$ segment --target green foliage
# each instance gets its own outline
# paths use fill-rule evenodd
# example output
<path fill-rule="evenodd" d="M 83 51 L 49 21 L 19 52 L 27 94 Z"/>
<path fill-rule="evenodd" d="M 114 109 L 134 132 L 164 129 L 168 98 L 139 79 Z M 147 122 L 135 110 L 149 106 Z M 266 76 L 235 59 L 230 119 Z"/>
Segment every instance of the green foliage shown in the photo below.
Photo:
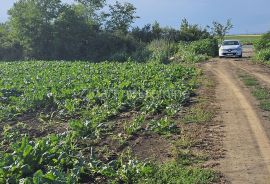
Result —
<path fill-rule="evenodd" d="M 86 20 L 84 16 L 83 12 L 78 11 L 79 6 L 66 6 L 62 12 L 58 16 L 54 21 L 54 28 L 53 41 L 50 47 L 54 49 L 52 49 L 51 58 L 57 59 L 72 60 L 79 59 L 87 56 L 86 50 L 89 49 L 95 51 L 92 45 L 87 44 L 92 40 L 95 35 L 95 25 L 89 25 Z M 86 38 L 83 42 L 81 38 Z"/>
<path fill-rule="evenodd" d="M 79 180 L 79 175 L 83 169 L 83 163 L 80 157 L 77 156 L 75 151 L 71 145 L 72 143 L 70 138 L 65 135 L 53 135 L 39 140 L 29 141 L 28 137 L 22 137 L 22 140 L 12 144 L 9 151 L 0 156 L 0 182 L 19 183 L 19 181 L 23 181 L 26 183 L 34 183 L 47 182 L 52 183 L 56 182 L 58 183 L 75 182 Z"/>
<path fill-rule="evenodd" d="M 151 173 L 154 173 L 145 180 L 140 181 L 140 183 L 151 184 L 164 184 L 162 183 L 171 184 L 195 184 L 193 183 L 207 184 L 215 181 L 215 175 L 213 171 L 208 170 L 204 170 L 197 168 L 185 168 L 175 163 L 167 163 L 155 168 L 155 170 Z"/>
<path fill-rule="evenodd" d="M 215 39 L 211 39 L 207 38 L 209 39 L 205 39 L 197 41 L 191 42 L 191 44 L 189 46 L 190 51 L 193 52 L 197 54 L 205 54 L 212 57 L 216 57 L 218 54 L 218 41 Z"/>
<path fill-rule="evenodd" d="M 152 166 L 148 163 L 139 162 L 138 160 L 134 159 L 129 151 L 122 153 L 119 158 L 108 163 L 104 163 L 96 158 L 95 158 L 93 154 L 87 158 L 80 152 L 78 152 L 78 146 L 75 140 L 80 140 L 79 136 L 76 138 L 69 134 L 65 134 L 61 135 L 52 135 L 42 138 L 33 140 L 29 140 L 28 137 L 24 136 L 21 141 L 17 138 L 19 140 L 11 144 L 7 151 L 6 151 L 0 155 L 0 183 L 18 183 L 20 182 L 27 183 L 81 183 L 84 181 L 98 181 L 97 175 L 110 183 L 136 183 L 141 178 L 149 175 L 152 171 Z M 12 137 L 12 132 L 5 132 L 5 138 Z"/>
<path fill-rule="evenodd" d="M 180 42 L 178 45 L 178 50 L 176 54 L 175 55 L 176 59 L 177 59 L 183 62 L 190 62 L 195 63 L 208 60 L 210 57 L 214 57 L 217 56 L 218 52 L 218 44 L 217 40 L 212 38 L 207 38 L 209 39 L 206 39 L 190 42 L 189 43 L 185 42 Z"/>
<path fill-rule="evenodd" d="M 152 25 L 152 30 L 153 38 L 157 39 L 157 40 L 161 39 L 162 33 L 162 29 L 160 25 L 156 20 Z"/>
<path fill-rule="evenodd" d="M 153 38 L 152 33 L 151 24 L 146 24 L 144 27 L 140 28 L 138 26 L 133 28 L 132 29 L 130 33 L 136 40 L 141 41 L 147 43 L 149 43 Z"/>
<path fill-rule="evenodd" d="M 165 63 L 168 62 L 169 58 L 173 56 L 176 52 L 176 47 L 175 43 L 169 42 L 171 41 L 164 40 L 160 39 L 162 40 L 155 40 L 150 43 L 147 48 L 152 53 L 151 58 L 153 60 L 161 63 Z"/>
<path fill-rule="evenodd" d="M 199 108 L 201 107 L 195 107 L 193 108 L 183 117 L 183 121 L 186 123 L 204 123 L 210 121 L 213 116 L 213 113 L 205 111 L 206 110 Z"/>
<path fill-rule="evenodd" d="M 269 49 L 270 47 L 270 32 L 267 33 L 262 35 L 260 39 L 256 42 L 255 42 L 254 46 L 256 51 L 264 50 L 265 49 Z"/>
<path fill-rule="evenodd" d="M 158 22 L 155 21 L 152 25 L 150 24 L 148 24 L 141 28 L 137 27 L 133 28 L 130 33 L 137 41 L 141 41 L 147 43 L 149 43 L 154 40 L 158 40 L 162 39 L 167 40 L 171 42 L 176 42 L 180 41 L 180 31 L 173 28 L 167 27 L 164 28 L 160 26 Z"/>
<path fill-rule="evenodd" d="M 268 99 L 264 101 L 261 101 L 260 105 L 261 109 L 265 110 L 266 111 L 270 111 L 270 99 Z"/>
<path fill-rule="evenodd" d="M 181 62 L 196 63 L 200 62 L 207 61 L 210 57 L 206 55 L 197 54 L 186 49 L 188 47 L 184 46 L 183 47 L 179 47 L 179 49 L 178 53 L 174 56 L 178 59 L 176 60 L 180 60 Z"/>
<path fill-rule="evenodd" d="M 148 123 L 147 128 L 148 130 L 153 131 L 157 133 L 165 135 L 167 134 L 174 133 L 178 133 L 180 132 L 175 122 L 172 122 L 174 121 L 168 119 L 168 117 L 165 117 L 159 120 L 153 120 Z"/>
<path fill-rule="evenodd" d="M 270 61 L 270 32 L 267 33 L 262 35 L 260 39 L 257 41 L 256 41 L 254 45 L 256 53 L 255 55 L 255 59 L 259 61 Z"/>
<path fill-rule="evenodd" d="M 256 60 L 261 61 L 270 61 L 270 46 L 269 48 L 260 50 L 258 51 L 256 51 L 256 55 L 255 56 Z"/>
<path fill-rule="evenodd" d="M 182 166 L 191 166 L 195 164 L 201 163 L 207 160 L 207 157 L 205 155 L 198 153 L 193 153 L 192 151 L 188 150 L 178 150 L 177 157 L 177 163 Z"/>
<path fill-rule="evenodd" d="M 245 84 L 246 85 L 250 88 L 251 88 L 253 96 L 260 102 L 259 106 L 262 110 L 269 111 L 270 111 L 270 96 L 269 89 L 261 86 L 258 80 L 253 77 L 246 74 L 242 75 L 240 75 L 240 76 Z"/>
<path fill-rule="evenodd" d="M 83 14 L 85 18 L 86 18 L 88 23 L 93 24 L 94 22 L 94 24 L 98 23 L 100 18 L 99 15 L 98 11 L 103 8 L 104 8 L 106 1 L 107 0 L 74 0 L 79 3 L 78 6 L 80 10 Z"/>
<path fill-rule="evenodd" d="M 178 65 L 164 65 L 155 63 L 139 64 L 129 62 L 124 64 L 115 63 L 90 64 L 82 62 L 30 62 L 0 63 L 0 85 L 1 83 L 0 96 L 0 101 L 2 108 L 0 109 L 1 119 L 10 119 L 15 116 L 23 113 L 40 109 L 59 112 L 63 116 L 77 115 L 88 117 L 84 120 L 95 122 L 105 121 L 109 117 L 124 111 L 131 109 L 138 108 L 143 111 L 153 113 L 162 111 L 174 104 L 181 104 L 185 102 L 193 88 L 193 84 L 189 84 L 188 81 L 196 77 L 197 73 L 195 69 Z"/>
<path fill-rule="evenodd" d="M 42 59 L 50 58 L 51 54 L 48 48 L 52 48 L 53 34 L 53 27 L 51 23 L 59 14 L 62 6 L 60 0 L 40 0 L 36 1 L 32 0 L 20 0 L 14 4 L 13 8 L 9 10 L 11 34 L 15 39 L 20 41 L 20 43 L 24 48 L 26 57 L 44 58 Z"/>
<path fill-rule="evenodd" d="M 222 24 L 216 21 L 213 22 L 213 27 L 211 28 L 213 33 L 219 40 L 221 42 L 223 41 L 227 33 L 233 28 L 233 23 L 232 25 L 231 19 L 228 19 L 225 25 Z"/>
<path fill-rule="evenodd" d="M 21 45 L 18 41 L 14 40 L 13 40 L 9 34 L 8 25 L 6 24 L 0 24 L 0 60 L 17 60 L 23 57 L 23 49 Z"/>
<path fill-rule="evenodd" d="M 131 62 L 121 63 L 117 62 L 111 63 L 106 62 L 97 64 L 84 62 L 49 62 L 35 61 L 31 62 L 12 62 L 0 63 L 0 120 L 16 119 L 17 115 L 23 115 L 39 113 L 51 114 L 58 119 L 68 122 L 68 130 L 65 134 L 50 135 L 40 138 L 35 138 L 25 135 L 21 135 L 20 127 L 5 127 L 0 149 L 0 183 L 90 183 L 155 183 L 159 177 L 163 183 L 171 183 L 175 181 L 191 183 L 195 181 L 201 183 L 212 181 L 212 173 L 199 169 L 190 169 L 178 163 L 167 165 L 156 166 L 150 163 L 138 161 L 132 154 L 125 151 L 114 157 L 105 160 L 97 148 L 100 140 L 109 134 L 114 125 L 114 117 L 124 112 L 137 111 L 140 115 L 132 121 L 125 124 L 123 128 L 124 133 L 131 135 L 137 133 L 145 125 L 149 130 L 162 135 L 178 134 L 180 131 L 175 122 L 168 117 L 164 117 L 153 121 L 146 120 L 147 117 L 157 114 L 168 114 L 179 111 L 181 107 L 189 98 L 195 87 L 194 82 L 197 78 L 198 72 L 195 68 L 176 64 L 165 65 L 154 62 L 143 64 Z M 170 172 L 176 168 L 179 169 L 175 172 Z"/>
<path fill-rule="evenodd" d="M 6 27 L 5 35 L 2 35 L 2 27 L 0 30 L 0 59 L 4 60 L 25 59 L 62 60 L 89 60 L 94 61 L 115 60 L 126 61 L 130 56 L 132 60 L 146 61 L 148 57 L 144 49 L 145 45 L 136 40 L 132 36 L 126 35 L 131 23 L 138 17 L 134 16 L 136 9 L 132 4 L 128 3 L 122 4 L 118 2 L 113 6 L 109 5 L 111 12 L 105 16 L 110 24 L 106 29 L 104 16 L 99 10 L 105 5 L 105 1 L 85 0 L 79 0 L 75 3 L 70 5 L 63 3 L 59 0 L 47 1 L 49 0 L 20 0 L 15 3 L 13 7 L 9 10 L 10 19 Z"/>
<path fill-rule="evenodd" d="M 125 125 L 124 130 L 125 128 L 125 132 L 129 135 L 131 135 L 135 133 L 140 129 L 142 125 L 145 121 L 145 117 L 144 115 L 140 115 L 130 122 L 126 122 Z"/>
<path fill-rule="evenodd" d="M 161 62 L 168 62 L 168 59 L 176 53 L 175 43 L 179 41 L 193 41 L 212 37 L 206 28 L 202 28 L 198 25 L 191 25 L 185 18 L 182 22 L 180 30 L 168 27 L 161 27 L 158 22 L 154 22 L 152 25 L 148 24 L 141 29 L 137 27 L 130 30 L 131 24 L 138 18 L 136 15 L 136 9 L 131 3 L 121 3 L 118 1 L 113 5 L 106 4 L 106 0 L 99 1 L 93 0 L 77 0 L 72 4 L 67 4 L 57 0 L 50 1 L 48 0 L 18 0 L 9 11 L 10 19 L 5 25 L 5 29 L 0 26 L 0 60 L 30 59 L 51 60 L 81 60 L 102 61 L 106 60 L 123 62 L 127 61 L 146 62 L 152 55 L 152 59 Z M 189 54 L 186 55 L 187 60 L 197 61 L 205 59 L 202 55 L 197 56 Z M 104 13 L 101 9 L 109 11 Z"/>
<path fill-rule="evenodd" d="M 123 33 L 127 33 L 128 31 L 128 29 L 133 22 L 134 24 L 135 19 L 140 18 L 136 16 L 135 17 L 136 9 L 131 3 L 124 3 L 122 4 L 118 1 L 116 1 L 115 5 L 109 5 L 109 13 L 105 15 L 110 18 L 107 20 L 106 25 L 107 29 L 111 31 L 119 31 Z"/>
<path fill-rule="evenodd" d="M 252 90 L 252 94 L 259 100 L 264 100 L 270 98 L 270 94 L 268 89 L 266 88 L 256 88 L 256 90 L 255 88 L 253 92 Z"/>
<path fill-rule="evenodd" d="M 187 42 L 194 41 L 202 39 L 210 38 L 211 36 L 209 32 L 208 32 L 206 28 L 201 28 L 199 25 L 195 24 L 194 25 L 189 23 L 187 20 L 188 19 L 183 19 L 180 28 L 180 40 L 183 41 Z"/>
<path fill-rule="evenodd" d="M 139 162 L 138 160 L 134 159 L 132 155 L 128 149 L 127 151 L 120 155 L 120 158 L 110 163 L 108 168 L 111 168 L 111 172 L 109 176 L 109 182 L 112 183 L 139 183 L 140 178 L 145 178 L 149 176 L 153 171 L 153 166 L 149 163 L 145 162 L 147 163 Z"/>
<path fill-rule="evenodd" d="M 253 87 L 258 85 L 259 84 L 257 79 L 253 77 L 248 75 L 243 75 L 245 76 L 241 76 L 243 81 L 246 86 L 252 87 L 253 85 Z"/>

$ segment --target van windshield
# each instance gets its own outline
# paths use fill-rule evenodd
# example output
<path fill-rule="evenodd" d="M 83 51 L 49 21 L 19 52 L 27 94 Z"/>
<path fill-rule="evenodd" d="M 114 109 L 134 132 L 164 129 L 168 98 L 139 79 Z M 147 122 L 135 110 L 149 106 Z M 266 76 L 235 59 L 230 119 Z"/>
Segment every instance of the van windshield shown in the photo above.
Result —
<path fill-rule="evenodd" d="M 237 41 L 224 41 L 223 44 L 223 45 L 227 46 L 225 45 L 239 45 L 239 42 Z"/>

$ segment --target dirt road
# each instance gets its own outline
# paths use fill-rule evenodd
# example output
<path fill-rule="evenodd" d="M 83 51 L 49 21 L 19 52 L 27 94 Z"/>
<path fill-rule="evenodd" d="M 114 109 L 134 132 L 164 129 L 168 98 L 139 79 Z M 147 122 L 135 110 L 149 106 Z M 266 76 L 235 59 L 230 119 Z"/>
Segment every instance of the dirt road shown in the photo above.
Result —
<path fill-rule="evenodd" d="M 214 62 L 209 62 L 203 66 L 204 70 L 213 74 L 218 84 L 216 88 L 216 95 L 217 103 L 220 108 L 217 116 L 218 120 L 222 121 L 225 126 L 224 130 L 225 134 L 224 141 L 225 157 L 220 162 L 219 169 L 231 183 L 236 183 L 247 184 L 251 183 L 266 184 L 270 183 L 270 143 L 269 139 L 270 135 L 270 119 L 263 111 L 258 108 L 258 102 L 252 97 L 248 88 L 243 84 L 239 78 L 239 72 L 243 71 L 254 77 L 263 84 L 270 86 L 270 69 L 259 65 L 254 65 L 249 61 L 252 54 L 251 48 L 245 49 L 244 58 L 240 59 L 231 58 L 229 59 L 218 59 Z"/>

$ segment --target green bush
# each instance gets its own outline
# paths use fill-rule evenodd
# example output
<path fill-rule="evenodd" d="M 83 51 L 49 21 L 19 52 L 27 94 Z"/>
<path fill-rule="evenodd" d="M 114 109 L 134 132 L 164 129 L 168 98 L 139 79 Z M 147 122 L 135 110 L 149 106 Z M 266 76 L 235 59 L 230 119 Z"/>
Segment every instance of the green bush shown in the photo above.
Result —
<path fill-rule="evenodd" d="M 118 51 L 120 52 L 117 52 L 111 55 L 109 59 L 107 60 L 111 61 L 122 62 L 128 61 L 129 55 L 128 56 L 127 52 L 123 51 Z"/>
<path fill-rule="evenodd" d="M 267 33 L 262 35 L 262 36 L 259 40 L 255 42 L 254 46 L 256 51 L 264 50 L 265 49 L 270 48 L 270 32 Z"/>
<path fill-rule="evenodd" d="M 195 63 L 205 61 L 209 59 L 210 57 L 214 57 L 218 55 L 218 42 L 216 39 L 212 39 L 208 38 L 209 39 L 205 39 L 192 42 L 189 43 L 185 42 L 180 42 L 178 45 L 178 51 L 176 55 L 174 56 L 179 60 L 185 62 L 193 62 Z"/>
<path fill-rule="evenodd" d="M 196 24 L 190 24 L 187 19 L 184 18 L 181 23 L 179 36 L 180 38 L 180 40 L 190 42 L 190 41 L 194 41 L 204 39 L 213 37 L 211 35 L 206 28 L 203 28 Z"/>
<path fill-rule="evenodd" d="M 132 53 L 131 58 L 133 60 L 137 62 L 145 62 L 149 60 L 151 55 L 151 53 L 146 47 L 142 47 L 136 50 L 136 51 Z"/>
<path fill-rule="evenodd" d="M 218 41 L 216 39 L 212 39 L 208 38 L 209 39 L 205 39 L 196 41 L 190 43 L 189 47 L 190 51 L 196 53 L 196 54 L 200 54 L 204 55 L 205 54 L 209 56 L 214 57 L 218 55 Z"/>
<path fill-rule="evenodd" d="M 150 43 L 147 48 L 151 53 L 151 59 L 156 61 L 166 63 L 169 59 L 171 57 L 175 54 L 177 49 L 176 44 L 166 40 L 162 39 L 158 40 L 155 40 Z"/>
<path fill-rule="evenodd" d="M 165 164 L 160 167 L 155 168 L 152 176 L 148 176 L 148 178 L 144 179 L 143 177 L 141 182 L 140 180 L 140 183 L 151 184 L 164 184 L 162 183 L 171 184 L 192 184 L 197 183 L 204 184 L 211 183 L 215 181 L 215 175 L 213 171 L 200 169 L 198 168 L 188 168 L 182 167 L 175 163 L 168 163 L 166 164 Z"/>
<path fill-rule="evenodd" d="M 256 60 L 263 61 L 270 61 L 270 48 L 266 48 L 268 49 L 263 49 L 256 52 L 256 57 L 255 55 Z"/>

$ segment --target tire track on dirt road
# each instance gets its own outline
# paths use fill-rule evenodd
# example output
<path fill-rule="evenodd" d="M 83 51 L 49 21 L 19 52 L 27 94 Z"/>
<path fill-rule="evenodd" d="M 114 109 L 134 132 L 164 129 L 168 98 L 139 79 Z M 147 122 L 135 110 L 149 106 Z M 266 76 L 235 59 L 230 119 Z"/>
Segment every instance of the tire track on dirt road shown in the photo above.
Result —
<path fill-rule="evenodd" d="M 262 70 L 263 69 L 256 67 L 258 66 L 250 65 L 251 64 L 247 65 L 246 63 L 240 62 L 241 63 L 229 61 L 231 64 L 240 69 L 244 71 L 249 74 L 253 75 L 254 77 L 270 86 L 270 73 Z"/>
<path fill-rule="evenodd" d="M 249 98 L 245 93 L 239 84 L 237 77 L 232 69 L 231 65 L 228 61 L 221 60 L 214 63 L 208 63 L 204 65 L 204 69 L 214 74 L 218 82 L 216 93 L 216 97 L 221 109 L 219 113 L 219 119 L 224 122 L 225 130 L 224 147 L 226 151 L 226 157 L 220 161 L 220 171 L 233 183 L 256 183 L 265 184 L 270 182 L 270 143 L 264 129 L 260 118 L 256 110 L 253 106 Z"/>

